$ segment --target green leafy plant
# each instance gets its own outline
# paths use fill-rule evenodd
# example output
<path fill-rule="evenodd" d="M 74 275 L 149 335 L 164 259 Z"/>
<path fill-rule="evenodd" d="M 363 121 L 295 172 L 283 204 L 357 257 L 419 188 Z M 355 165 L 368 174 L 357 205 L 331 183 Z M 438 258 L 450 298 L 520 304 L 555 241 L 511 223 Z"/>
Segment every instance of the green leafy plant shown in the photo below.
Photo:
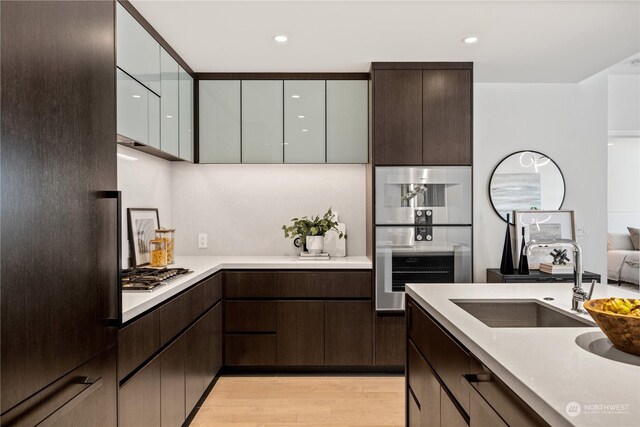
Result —
<path fill-rule="evenodd" d="M 333 219 L 334 215 L 330 207 L 329 210 L 322 216 L 294 218 L 291 220 L 293 224 L 289 226 L 283 225 L 282 228 L 285 238 L 300 238 L 301 242 L 304 243 L 307 236 L 322 236 L 332 229 L 338 233 L 339 238 L 347 238 L 347 235 L 337 229 L 338 222 Z"/>

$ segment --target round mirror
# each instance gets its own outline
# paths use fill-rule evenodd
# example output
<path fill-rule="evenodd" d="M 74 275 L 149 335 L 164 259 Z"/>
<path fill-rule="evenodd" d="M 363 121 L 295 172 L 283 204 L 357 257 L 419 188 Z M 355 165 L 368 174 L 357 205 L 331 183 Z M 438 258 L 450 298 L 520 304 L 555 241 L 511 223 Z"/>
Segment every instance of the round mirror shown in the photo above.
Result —
<path fill-rule="evenodd" d="M 561 171 L 555 162 L 544 154 L 534 151 L 520 151 L 511 154 L 503 159 L 496 167 L 493 172 L 489 184 L 489 193 L 491 202 L 495 211 L 503 220 L 507 221 L 507 213 L 511 214 L 510 221 L 513 225 L 513 210 L 556 210 L 561 208 L 565 195 L 565 182 Z"/>

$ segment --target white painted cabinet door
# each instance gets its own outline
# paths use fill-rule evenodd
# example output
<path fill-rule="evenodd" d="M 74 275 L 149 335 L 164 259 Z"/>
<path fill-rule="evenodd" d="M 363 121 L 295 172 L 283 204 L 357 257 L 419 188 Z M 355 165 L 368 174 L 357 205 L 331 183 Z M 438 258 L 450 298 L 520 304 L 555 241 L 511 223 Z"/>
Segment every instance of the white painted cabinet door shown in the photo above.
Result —
<path fill-rule="evenodd" d="M 163 48 L 161 51 L 161 85 L 162 89 L 161 102 L 161 150 L 175 156 L 179 156 L 179 65 Z"/>
<path fill-rule="evenodd" d="M 368 80 L 328 80 L 327 88 L 327 163 L 368 163 Z"/>
<path fill-rule="evenodd" d="M 284 82 L 284 159 L 285 163 L 325 163 L 325 80 L 290 80 Z"/>
<path fill-rule="evenodd" d="M 199 163 L 241 163 L 241 93 L 240 88 L 241 84 L 239 80 L 199 80 Z"/>
<path fill-rule="evenodd" d="M 148 91 L 146 87 L 142 85 L 120 70 L 116 68 L 117 88 L 117 133 L 125 137 L 144 144 L 148 144 Z"/>
<path fill-rule="evenodd" d="M 242 81 L 242 163 L 283 163 L 283 81 L 279 80 L 262 81 L 258 80 Z"/>
<path fill-rule="evenodd" d="M 193 78 L 181 67 L 179 67 L 179 158 L 192 162 L 193 160 Z"/>
<path fill-rule="evenodd" d="M 117 66 L 159 95 L 161 90 L 160 78 L 160 45 L 126 10 L 120 3 L 116 2 L 116 38 Z"/>
<path fill-rule="evenodd" d="M 161 130 L 160 119 L 160 97 L 154 93 L 149 91 L 148 94 L 148 145 L 158 149 L 160 149 L 161 144 L 160 137 Z"/>

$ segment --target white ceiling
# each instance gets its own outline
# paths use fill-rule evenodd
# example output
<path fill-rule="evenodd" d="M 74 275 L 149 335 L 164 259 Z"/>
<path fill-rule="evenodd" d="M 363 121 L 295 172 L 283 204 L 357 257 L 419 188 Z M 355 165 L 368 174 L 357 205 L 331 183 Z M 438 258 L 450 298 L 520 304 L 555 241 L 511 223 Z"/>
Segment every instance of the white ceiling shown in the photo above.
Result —
<path fill-rule="evenodd" d="M 476 82 L 578 82 L 640 52 L 640 1 L 322 1 L 238 1 L 132 0 L 133 4 L 196 72 L 323 71 L 368 71 L 371 61 L 474 61 Z M 470 35 L 478 36 L 479 42 L 473 45 L 465 45 L 460 39 Z M 286 34 L 290 40 L 284 44 L 276 44 L 272 37 L 277 34 Z"/>

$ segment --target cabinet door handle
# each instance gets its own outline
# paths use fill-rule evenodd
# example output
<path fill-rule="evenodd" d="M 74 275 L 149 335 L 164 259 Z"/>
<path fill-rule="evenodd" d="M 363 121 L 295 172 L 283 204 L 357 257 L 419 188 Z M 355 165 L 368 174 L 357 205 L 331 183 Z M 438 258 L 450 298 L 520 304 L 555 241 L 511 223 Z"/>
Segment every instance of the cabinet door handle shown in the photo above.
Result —
<path fill-rule="evenodd" d="M 99 388 L 102 386 L 103 382 L 102 378 L 80 377 L 76 383 L 77 384 L 86 384 L 87 386 L 47 417 L 41 422 L 37 424 L 38 427 L 44 427 L 52 425 L 64 415 L 76 406 Z"/>
<path fill-rule="evenodd" d="M 98 202 L 98 219 L 96 240 L 98 253 L 98 277 L 97 281 L 98 291 L 98 305 L 100 319 L 106 320 L 109 324 L 116 325 L 121 321 L 121 250 L 121 191 L 101 191 L 97 193 Z"/>

